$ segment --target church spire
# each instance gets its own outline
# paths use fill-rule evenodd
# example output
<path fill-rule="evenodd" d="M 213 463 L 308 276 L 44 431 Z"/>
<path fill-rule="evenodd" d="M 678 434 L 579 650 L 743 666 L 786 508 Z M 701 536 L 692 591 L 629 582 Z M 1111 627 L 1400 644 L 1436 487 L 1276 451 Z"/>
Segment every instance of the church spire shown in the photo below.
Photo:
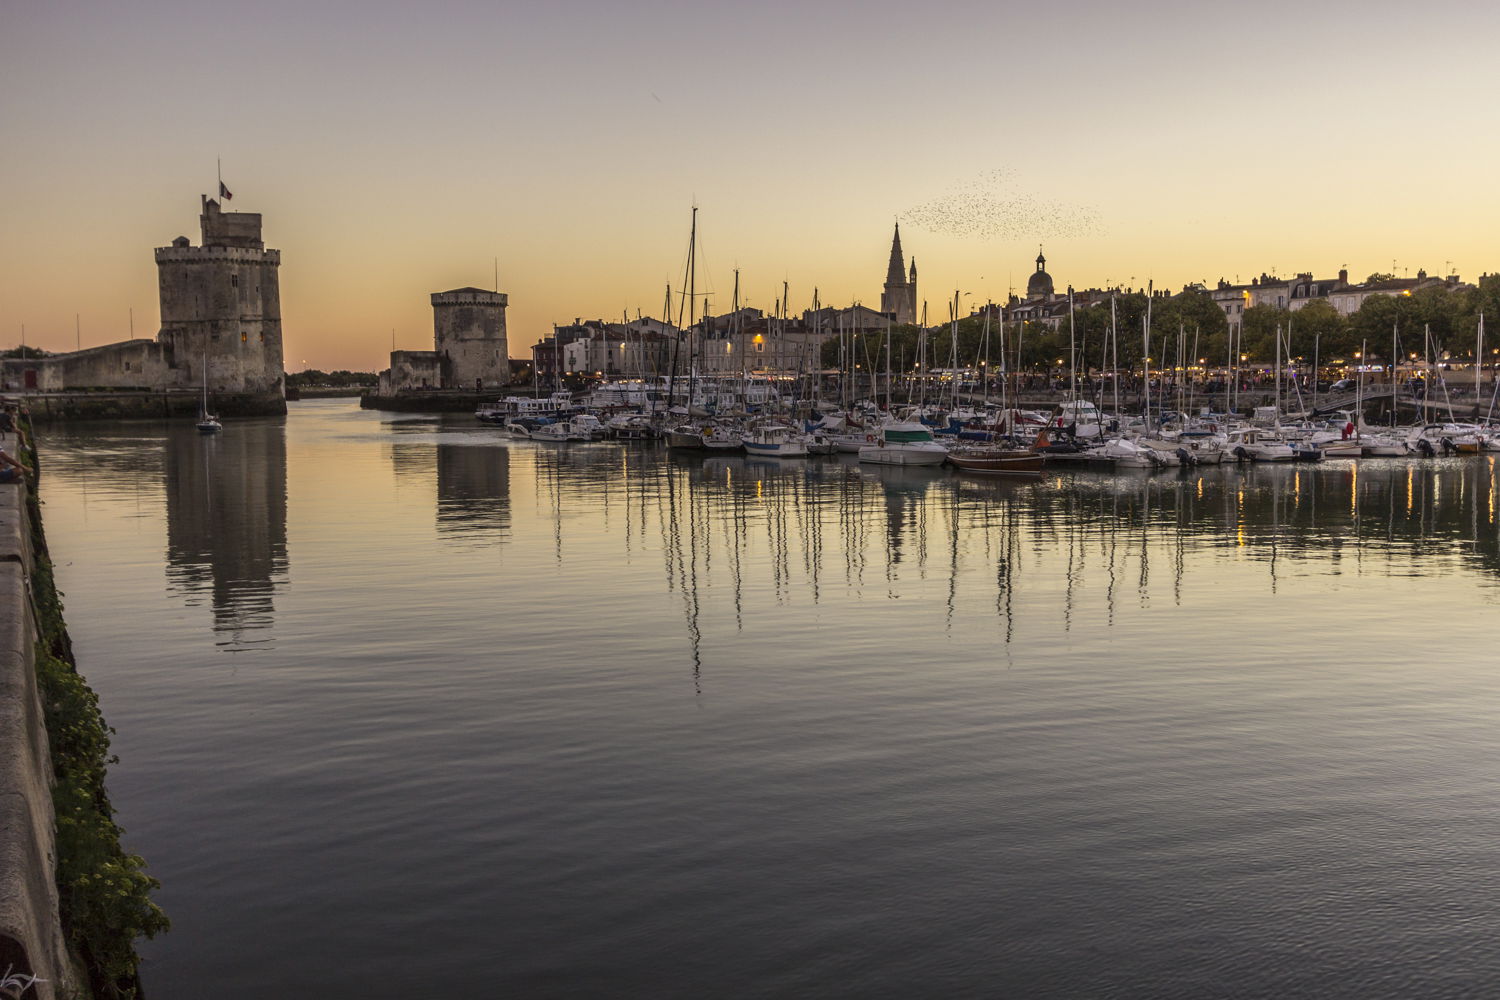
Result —
<path fill-rule="evenodd" d="M 898 221 L 895 226 L 890 259 L 886 281 L 888 285 L 899 285 L 904 283 L 906 279 L 903 254 L 901 246 Z"/>

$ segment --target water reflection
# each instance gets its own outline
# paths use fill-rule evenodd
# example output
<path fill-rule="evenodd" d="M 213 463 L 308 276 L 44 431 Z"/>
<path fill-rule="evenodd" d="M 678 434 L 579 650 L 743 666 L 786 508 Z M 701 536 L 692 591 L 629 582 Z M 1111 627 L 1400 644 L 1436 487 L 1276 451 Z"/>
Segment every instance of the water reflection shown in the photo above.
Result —
<path fill-rule="evenodd" d="M 384 444 L 397 490 L 433 491 L 436 532 L 448 542 L 480 546 L 504 542 L 511 534 L 510 452 L 491 435 L 445 432 L 438 422 L 407 420 L 393 425 L 397 436 Z"/>
<path fill-rule="evenodd" d="M 509 451 L 502 447 L 468 447 L 440 444 L 436 448 L 437 528 L 440 533 L 467 540 L 504 540 L 511 530 Z"/>
<path fill-rule="evenodd" d="M 585 532 L 593 545 L 600 520 L 621 533 L 626 548 L 660 548 L 664 588 L 682 602 L 684 630 L 695 676 L 701 672 L 710 635 L 703 622 L 717 601 L 725 601 L 735 632 L 744 628 L 748 595 L 765 592 L 777 606 L 818 605 L 832 582 L 856 598 L 940 602 L 946 631 L 985 608 L 1006 644 L 1016 638 L 1018 598 L 1029 597 L 1028 613 L 1070 630 L 1079 615 L 1095 616 L 1113 626 L 1127 606 L 1145 610 L 1156 600 L 1181 606 L 1214 580 L 1227 560 L 1263 566 L 1264 594 L 1275 595 L 1288 578 L 1344 574 L 1429 575 L 1469 568 L 1500 575 L 1500 547 L 1495 524 L 1495 464 L 1492 458 L 1206 468 L 1165 475 L 1050 474 L 1038 482 L 988 482 L 937 470 L 861 466 L 848 460 L 785 462 L 597 445 L 572 449 L 515 445 L 528 451 L 536 470 L 540 508 L 550 518 L 557 561 L 581 555 Z"/>
<path fill-rule="evenodd" d="M 165 434 L 164 463 L 167 547 L 166 566 L 169 591 L 186 596 L 190 606 L 207 596 L 219 645 L 236 651 L 271 642 L 275 587 L 285 582 L 287 570 L 287 506 L 285 429 L 281 420 L 236 424 L 235 433 L 203 437 L 190 428 L 173 427 Z"/>

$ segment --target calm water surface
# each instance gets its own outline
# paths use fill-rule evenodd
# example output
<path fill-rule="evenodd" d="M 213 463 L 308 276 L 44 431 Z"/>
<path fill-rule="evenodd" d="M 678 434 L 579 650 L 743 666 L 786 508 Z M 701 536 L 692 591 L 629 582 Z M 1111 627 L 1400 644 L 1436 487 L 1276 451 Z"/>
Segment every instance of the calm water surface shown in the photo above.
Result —
<path fill-rule="evenodd" d="M 1500 989 L 1500 677 L 1494 652 L 1500 569 L 1493 458 L 1229 469 L 1155 475 L 1064 474 L 1025 484 L 990 484 L 939 472 L 670 454 L 651 446 L 512 443 L 462 417 L 393 419 L 335 400 L 294 404 L 286 421 L 231 422 L 217 440 L 152 424 L 59 427 L 42 435 L 45 517 L 79 661 L 118 732 L 111 790 L 131 849 L 147 855 L 175 929 L 145 948 L 151 998 L 416 997 L 1485 997 Z"/>

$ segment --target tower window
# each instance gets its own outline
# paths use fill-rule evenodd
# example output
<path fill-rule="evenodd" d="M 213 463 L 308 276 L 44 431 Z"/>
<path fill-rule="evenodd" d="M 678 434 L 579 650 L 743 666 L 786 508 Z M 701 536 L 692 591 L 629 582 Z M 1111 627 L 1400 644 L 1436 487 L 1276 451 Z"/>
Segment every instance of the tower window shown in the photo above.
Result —
<path fill-rule="evenodd" d="M 238 286 L 238 275 L 234 273 L 231 277 L 231 284 L 234 288 Z"/>
<path fill-rule="evenodd" d="M 248 336 L 247 332 L 242 331 L 241 338 L 242 343 L 246 343 L 248 340 Z"/>

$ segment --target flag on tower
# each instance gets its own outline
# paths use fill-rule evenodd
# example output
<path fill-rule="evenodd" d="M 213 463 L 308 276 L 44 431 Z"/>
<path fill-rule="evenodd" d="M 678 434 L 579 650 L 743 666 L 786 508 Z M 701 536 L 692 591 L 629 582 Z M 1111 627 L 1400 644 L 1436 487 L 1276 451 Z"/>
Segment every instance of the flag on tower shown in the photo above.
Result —
<path fill-rule="evenodd" d="M 220 179 L 219 184 L 219 194 L 221 198 L 227 201 L 232 199 L 233 195 L 224 183 Z"/>

